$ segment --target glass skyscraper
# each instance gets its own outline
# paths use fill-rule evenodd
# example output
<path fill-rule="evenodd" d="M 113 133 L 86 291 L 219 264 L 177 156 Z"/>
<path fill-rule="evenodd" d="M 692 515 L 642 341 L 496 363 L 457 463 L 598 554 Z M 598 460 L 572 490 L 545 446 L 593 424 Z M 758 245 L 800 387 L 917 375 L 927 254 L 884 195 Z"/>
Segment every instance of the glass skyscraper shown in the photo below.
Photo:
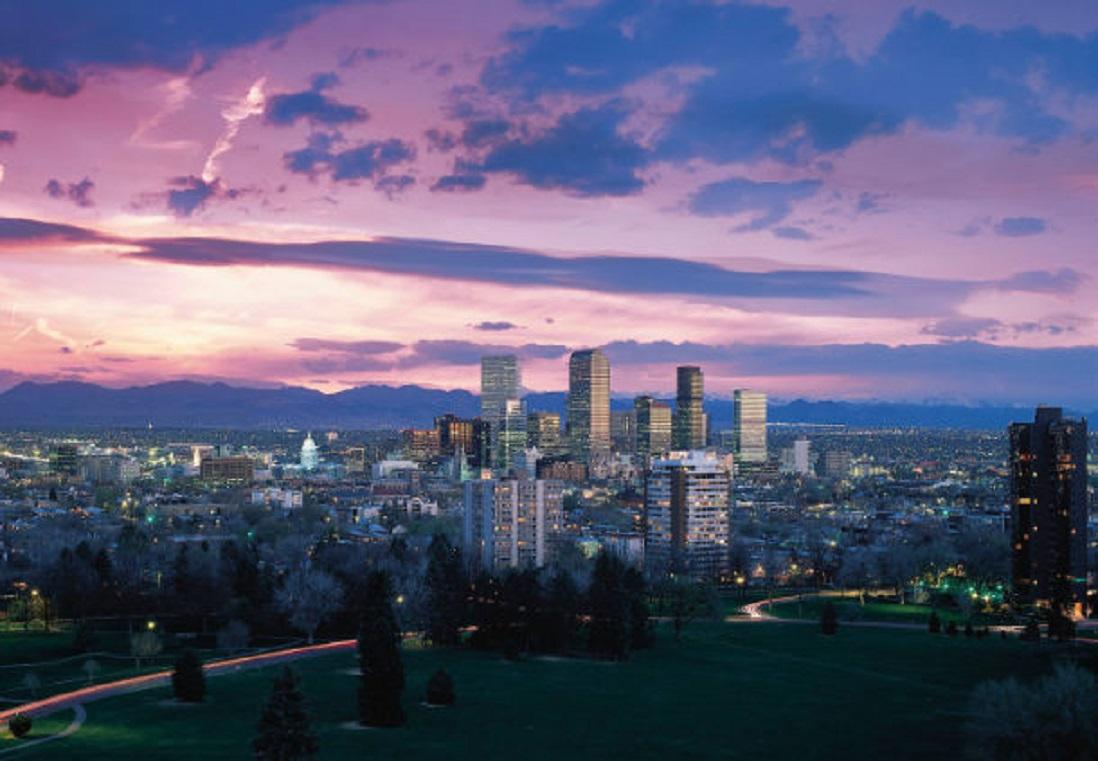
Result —
<path fill-rule="evenodd" d="M 594 458 L 607 455 L 610 449 L 610 365 L 605 355 L 598 349 L 575 351 L 571 356 L 569 366 L 569 390 L 567 404 L 568 445 L 572 456 L 588 464 Z"/>
<path fill-rule="evenodd" d="M 695 366 L 679 366 L 677 370 L 677 384 L 676 407 L 674 417 L 674 427 L 673 444 L 676 449 L 687 450 L 705 449 L 706 443 L 706 421 L 703 408 L 704 394 L 703 374 L 700 368 Z"/>
<path fill-rule="evenodd" d="M 636 418 L 636 453 L 645 458 L 665 452 L 671 448 L 672 434 L 672 412 L 668 405 L 649 396 L 639 396 L 634 401 L 634 410 Z"/>
<path fill-rule="evenodd" d="M 482 357 L 481 364 L 481 417 L 489 425 L 490 439 L 489 455 L 491 467 L 506 470 L 512 462 L 519 429 L 523 440 L 516 450 L 521 451 L 525 446 L 525 408 L 521 410 L 522 420 L 521 425 L 512 418 L 520 414 L 521 378 L 517 355 L 495 355 Z"/>
<path fill-rule="evenodd" d="M 734 393 L 733 446 L 736 463 L 764 463 L 767 459 L 767 397 L 765 392 L 736 389 Z"/>

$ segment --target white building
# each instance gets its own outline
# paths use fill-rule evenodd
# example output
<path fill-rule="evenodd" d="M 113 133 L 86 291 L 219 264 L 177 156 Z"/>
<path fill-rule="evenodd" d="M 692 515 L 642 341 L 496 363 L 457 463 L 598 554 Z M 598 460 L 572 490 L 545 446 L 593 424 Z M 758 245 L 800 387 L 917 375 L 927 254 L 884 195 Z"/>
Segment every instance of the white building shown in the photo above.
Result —
<path fill-rule="evenodd" d="M 319 450 L 317 445 L 309 432 L 303 443 L 301 449 L 299 462 L 302 470 L 308 472 L 316 470 L 319 465 Z"/>
<path fill-rule="evenodd" d="M 471 480 L 465 483 L 463 536 L 466 556 L 473 568 L 491 572 L 508 568 L 542 567 L 552 559 L 554 545 L 563 526 L 562 482 L 553 480 L 509 480 Z"/>
<path fill-rule="evenodd" d="M 780 472 L 793 475 L 806 476 L 811 475 L 811 453 L 809 441 L 803 437 L 793 441 L 793 446 L 782 450 L 779 468 Z"/>
<path fill-rule="evenodd" d="M 303 492 L 300 490 L 271 487 L 272 488 L 253 489 L 251 493 L 251 505 L 262 506 L 270 508 L 278 508 L 285 511 L 301 508 L 303 504 Z"/>
<path fill-rule="evenodd" d="M 646 524 L 645 545 L 645 563 L 655 573 L 683 573 L 699 579 L 717 578 L 728 570 L 730 526 L 731 478 L 727 463 L 710 451 L 670 452 L 666 457 L 652 459 L 646 478 L 645 505 Z"/>

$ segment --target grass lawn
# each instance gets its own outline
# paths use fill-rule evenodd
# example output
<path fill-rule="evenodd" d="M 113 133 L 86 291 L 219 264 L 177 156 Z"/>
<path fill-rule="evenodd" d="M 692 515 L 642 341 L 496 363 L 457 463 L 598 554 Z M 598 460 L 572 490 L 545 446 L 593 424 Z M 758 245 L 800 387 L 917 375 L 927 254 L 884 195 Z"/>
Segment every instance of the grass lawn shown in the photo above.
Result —
<path fill-rule="evenodd" d="M 959 749 L 967 694 L 975 682 L 1011 674 L 1026 678 L 1048 672 L 1055 645 L 933 636 L 919 632 L 846 628 L 828 639 L 811 626 L 758 623 L 694 623 L 676 644 L 664 628 L 657 647 L 621 664 L 535 658 L 513 664 L 491 655 L 466 651 L 406 650 L 408 726 L 395 730 L 360 730 L 342 726 L 355 720 L 355 658 L 351 655 L 328 656 L 296 663 L 318 732 L 322 758 L 486 760 L 513 757 L 529 761 L 572 759 L 833 759 L 938 759 Z M 86 705 L 89 720 L 74 736 L 28 750 L 21 758 L 91 758 L 211 759 L 248 757 L 256 723 L 276 667 L 210 679 L 208 703 L 198 706 L 171 706 L 166 687 Z M 459 701 L 452 709 L 429 709 L 419 704 L 427 676 L 441 664 L 454 675 Z"/>
<path fill-rule="evenodd" d="M 55 734 L 66 728 L 72 721 L 74 715 L 72 710 L 65 710 L 49 716 L 34 719 L 31 732 L 23 738 L 16 740 L 10 733 L 6 725 L 0 727 L 0 752 L 17 746 L 22 743 Z"/>
<path fill-rule="evenodd" d="M 867 600 L 866 605 L 861 605 L 856 597 L 852 596 L 848 598 L 807 598 L 800 603 L 794 602 L 780 604 L 771 606 L 770 613 L 778 618 L 801 618 L 818 620 L 825 600 L 829 599 L 835 606 L 840 620 L 855 621 L 859 620 L 868 621 L 927 625 L 932 608 L 929 606 L 910 603 L 902 605 L 898 603 L 875 600 Z M 963 627 L 966 619 L 960 611 L 954 609 L 936 608 L 943 625 L 950 621 L 955 621 L 959 627 Z M 1004 623 L 998 619 L 977 613 L 973 618 L 974 625 L 978 626 Z"/>

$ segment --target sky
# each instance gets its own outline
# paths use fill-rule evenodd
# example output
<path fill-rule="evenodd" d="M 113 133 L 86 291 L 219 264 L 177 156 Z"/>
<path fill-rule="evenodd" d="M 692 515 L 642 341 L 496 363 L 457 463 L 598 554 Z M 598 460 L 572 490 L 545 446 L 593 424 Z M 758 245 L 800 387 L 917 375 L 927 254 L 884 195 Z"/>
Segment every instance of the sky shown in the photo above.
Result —
<path fill-rule="evenodd" d="M 188 378 L 258 386 L 302 385 L 329 392 L 372 382 L 477 390 L 481 354 L 516 352 L 531 391 L 564 388 L 569 351 L 600 345 L 611 359 L 614 393 L 671 391 L 677 364 L 700 364 L 710 395 L 752 386 L 778 397 L 1098 405 L 1098 255 L 1098 5 L 1089 0 L 806 0 L 787 2 L 613 0 L 157 1 L 0 1 L 0 390 L 26 380 L 83 380 L 117 387 Z"/>

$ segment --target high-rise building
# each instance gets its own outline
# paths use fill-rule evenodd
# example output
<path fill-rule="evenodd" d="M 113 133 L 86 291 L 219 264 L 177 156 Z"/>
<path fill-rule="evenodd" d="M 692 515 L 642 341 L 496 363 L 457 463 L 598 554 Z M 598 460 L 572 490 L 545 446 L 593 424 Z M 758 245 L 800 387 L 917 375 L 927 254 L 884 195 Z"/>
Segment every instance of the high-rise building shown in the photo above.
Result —
<path fill-rule="evenodd" d="M 636 415 L 634 410 L 625 411 L 611 411 L 611 443 L 615 451 L 628 453 L 635 451 L 636 441 Z"/>
<path fill-rule="evenodd" d="M 765 392 L 736 389 L 734 393 L 733 450 L 737 464 L 742 463 L 764 463 L 767 459 L 767 398 Z"/>
<path fill-rule="evenodd" d="M 495 468 L 504 473 L 521 466 L 527 443 L 527 416 L 525 402 L 519 399 L 510 399 L 505 402 L 503 416 L 496 426 Z"/>
<path fill-rule="evenodd" d="M 811 459 L 810 444 L 807 438 L 801 437 L 794 441 L 792 446 L 782 450 L 779 471 L 783 473 L 801 476 L 807 476 L 811 474 Z"/>
<path fill-rule="evenodd" d="M 489 466 L 505 470 L 509 465 L 509 458 L 513 441 L 505 445 L 501 439 L 502 429 L 505 424 L 505 417 L 516 412 L 512 402 L 518 402 L 521 397 L 521 376 L 517 357 L 513 355 L 482 356 L 481 365 L 481 416 L 489 425 L 491 440 L 489 455 Z M 518 427 L 513 421 L 507 425 L 508 431 L 514 431 Z M 525 421 L 521 427 L 525 429 Z"/>
<path fill-rule="evenodd" d="M 672 439 L 672 411 L 668 405 L 649 396 L 639 396 L 634 401 L 634 409 L 636 420 L 636 452 L 643 457 L 648 457 L 668 451 L 671 447 Z"/>
<path fill-rule="evenodd" d="M 435 428 L 438 433 L 439 452 L 444 456 L 453 457 L 458 449 L 467 456 L 471 455 L 476 448 L 475 437 L 475 421 L 461 418 L 451 412 L 434 418 Z"/>
<path fill-rule="evenodd" d="M 1087 564 L 1087 421 L 1064 418 L 1060 408 L 1038 406 L 1033 423 L 1013 423 L 1009 429 L 1011 452 L 1011 506 L 1013 554 L 1012 572 L 1014 593 L 1019 601 L 1049 608 L 1064 616 L 1085 616 Z"/>
<path fill-rule="evenodd" d="M 646 475 L 645 492 L 645 558 L 649 569 L 656 574 L 680 573 L 699 579 L 714 579 L 729 570 L 731 477 L 726 466 L 712 452 L 694 451 L 690 452 L 673 452 L 664 457 L 654 458 Z"/>
<path fill-rule="evenodd" d="M 544 566 L 553 559 L 555 544 L 563 527 L 562 483 L 558 481 L 526 479 L 474 480 L 465 482 L 463 538 L 466 556 L 475 570 L 497 571 L 506 568 L 534 568 Z"/>
<path fill-rule="evenodd" d="M 673 445 L 676 449 L 689 450 L 703 449 L 706 445 L 706 421 L 703 408 L 704 394 L 703 374 L 700 368 L 695 366 L 679 366 L 677 370 L 677 390 L 673 429 Z"/>
<path fill-rule="evenodd" d="M 567 404 L 568 445 L 572 456 L 586 463 L 605 455 L 610 451 L 610 368 L 608 359 L 599 349 L 572 352 L 569 365 L 569 390 Z"/>
<path fill-rule="evenodd" d="M 439 455 L 440 449 L 439 429 L 434 428 L 428 429 L 406 429 L 402 431 L 404 455 L 409 459 L 416 462 L 425 462 Z"/>
<path fill-rule="evenodd" d="M 527 415 L 527 447 L 535 448 L 544 456 L 553 456 L 560 453 L 562 447 L 561 438 L 561 419 L 559 413 L 545 412 L 534 412 Z"/>
<path fill-rule="evenodd" d="M 75 443 L 66 442 L 55 445 L 50 457 L 50 466 L 52 471 L 59 474 L 68 475 L 76 475 L 79 468 L 79 446 Z"/>

